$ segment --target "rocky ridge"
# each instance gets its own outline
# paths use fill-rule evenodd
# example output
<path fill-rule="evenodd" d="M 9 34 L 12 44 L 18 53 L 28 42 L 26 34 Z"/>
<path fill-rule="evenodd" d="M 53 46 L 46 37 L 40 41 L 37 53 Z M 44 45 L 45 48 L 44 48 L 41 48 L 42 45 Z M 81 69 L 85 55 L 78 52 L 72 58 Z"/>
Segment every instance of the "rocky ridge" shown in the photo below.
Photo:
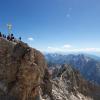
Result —
<path fill-rule="evenodd" d="M 16 43 L 14 42 L 8 41 L 2 38 L 0 38 L 0 100 L 36 100 L 40 99 L 40 87 L 43 86 L 43 79 L 45 80 L 44 76 L 46 72 L 47 73 L 48 73 L 47 68 L 46 62 L 44 57 L 38 50 L 31 48 L 26 44 L 22 42 L 21 41 Z"/>
<path fill-rule="evenodd" d="M 48 54 L 46 55 L 45 55 L 49 65 L 49 67 L 55 67 L 50 65 L 54 65 L 53 64 L 55 65 L 56 64 L 60 65 L 65 64 L 69 64 L 75 68 L 75 69 L 79 70 L 83 77 L 87 80 L 94 84 L 94 83 L 98 85 L 100 85 L 100 60 L 96 60 L 99 59 L 85 54 L 75 54 L 77 55 L 73 54 L 66 55 L 58 54 Z"/>
<path fill-rule="evenodd" d="M 100 98 L 100 87 L 98 87 L 90 83 L 83 78 L 77 70 L 73 69 L 70 65 L 65 64 L 59 69 L 55 69 L 53 72 L 54 75 L 53 76 L 52 86 L 53 90 L 52 91 L 54 98 L 54 100 L 99 100 Z"/>

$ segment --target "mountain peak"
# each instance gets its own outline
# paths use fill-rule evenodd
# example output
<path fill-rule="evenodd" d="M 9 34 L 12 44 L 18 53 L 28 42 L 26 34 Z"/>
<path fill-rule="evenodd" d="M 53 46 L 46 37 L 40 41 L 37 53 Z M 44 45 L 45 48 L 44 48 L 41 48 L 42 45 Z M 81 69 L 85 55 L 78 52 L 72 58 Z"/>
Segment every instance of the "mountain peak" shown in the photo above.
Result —
<path fill-rule="evenodd" d="M 0 100 L 34 100 L 37 98 L 40 98 L 40 93 L 39 95 L 40 89 L 41 84 L 42 86 L 44 76 L 47 71 L 47 67 L 45 59 L 43 55 L 37 50 L 29 47 L 26 43 L 20 42 L 17 43 L 0 38 Z"/>

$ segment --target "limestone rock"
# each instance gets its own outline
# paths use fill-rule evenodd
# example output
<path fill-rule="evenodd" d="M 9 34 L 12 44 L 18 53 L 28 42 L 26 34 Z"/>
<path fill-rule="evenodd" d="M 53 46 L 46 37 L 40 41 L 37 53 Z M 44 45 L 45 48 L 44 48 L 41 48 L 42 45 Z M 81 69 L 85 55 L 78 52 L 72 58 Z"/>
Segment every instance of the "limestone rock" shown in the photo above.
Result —
<path fill-rule="evenodd" d="M 58 68 L 53 70 L 53 74 L 54 74 L 52 78 L 53 78 L 52 81 L 52 94 L 51 94 L 53 99 L 54 100 L 100 100 L 100 87 L 98 86 L 96 86 L 85 80 L 78 71 L 71 66 L 71 65 L 64 64 L 59 68 L 60 67 L 55 67 Z M 53 100 L 51 99 L 49 99 L 50 96 L 45 99 L 46 100 Z"/>
<path fill-rule="evenodd" d="M 16 43 L 11 42 L 4 39 L 0 38 L 0 100 L 39 100 L 39 93 L 40 87 L 43 82 L 44 75 L 47 68 L 45 59 L 43 55 L 37 50 L 31 48 L 26 44 L 22 42 Z"/>

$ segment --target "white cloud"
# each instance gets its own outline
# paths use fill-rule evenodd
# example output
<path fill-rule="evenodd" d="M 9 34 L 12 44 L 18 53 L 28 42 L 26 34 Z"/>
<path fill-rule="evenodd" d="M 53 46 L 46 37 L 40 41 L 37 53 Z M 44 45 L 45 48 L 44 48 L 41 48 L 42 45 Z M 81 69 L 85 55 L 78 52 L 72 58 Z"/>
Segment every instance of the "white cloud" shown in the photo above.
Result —
<path fill-rule="evenodd" d="M 74 53 L 80 52 L 84 52 L 91 53 L 89 52 L 93 53 L 91 52 L 96 52 L 100 53 L 100 48 L 74 48 L 70 45 L 67 44 L 61 47 L 51 47 L 51 46 L 47 48 L 47 52 L 63 52 L 61 53 L 66 52 L 76 52 Z"/>
<path fill-rule="evenodd" d="M 81 48 L 83 49 L 78 49 L 78 51 L 89 52 L 100 52 L 100 48 Z"/>
<path fill-rule="evenodd" d="M 62 47 L 66 49 L 67 48 L 71 48 L 72 46 L 68 44 L 66 44 Z"/>
<path fill-rule="evenodd" d="M 50 45 L 47 49 L 48 52 L 60 52 L 62 50 L 60 48 L 54 47 L 50 47 Z"/>
<path fill-rule="evenodd" d="M 33 41 L 35 40 L 31 37 L 29 37 L 28 39 L 29 41 Z"/>

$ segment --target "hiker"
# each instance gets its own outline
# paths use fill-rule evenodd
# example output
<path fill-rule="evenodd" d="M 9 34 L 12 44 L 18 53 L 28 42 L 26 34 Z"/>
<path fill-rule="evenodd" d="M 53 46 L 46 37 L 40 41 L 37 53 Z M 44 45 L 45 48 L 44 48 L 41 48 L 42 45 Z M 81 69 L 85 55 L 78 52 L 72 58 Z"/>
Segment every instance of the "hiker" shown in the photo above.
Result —
<path fill-rule="evenodd" d="M 4 38 L 5 36 L 3 33 L 2 37 Z"/>
<path fill-rule="evenodd" d="M 8 34 L 7 39 L 8 40 L 10 40 L 10 36 Z"/>
<path fill-rule="evenodd" d="M 20 42 L 21 41 L 21 37 L 19 37 Z"/>
<path fill-rule="evenodd" d="M 6 39 L 6 35 L 4 35 L 5 40 Z"/>
<path fill-rule="evenodd" d="M 12 42 L 14 39 L 14 37 L 12 33 L 10 39 Z"/>
<path fill-rule="evenodd" d="M 0 31 L 0 37 L 2 37 L 2 33 Z"/>

